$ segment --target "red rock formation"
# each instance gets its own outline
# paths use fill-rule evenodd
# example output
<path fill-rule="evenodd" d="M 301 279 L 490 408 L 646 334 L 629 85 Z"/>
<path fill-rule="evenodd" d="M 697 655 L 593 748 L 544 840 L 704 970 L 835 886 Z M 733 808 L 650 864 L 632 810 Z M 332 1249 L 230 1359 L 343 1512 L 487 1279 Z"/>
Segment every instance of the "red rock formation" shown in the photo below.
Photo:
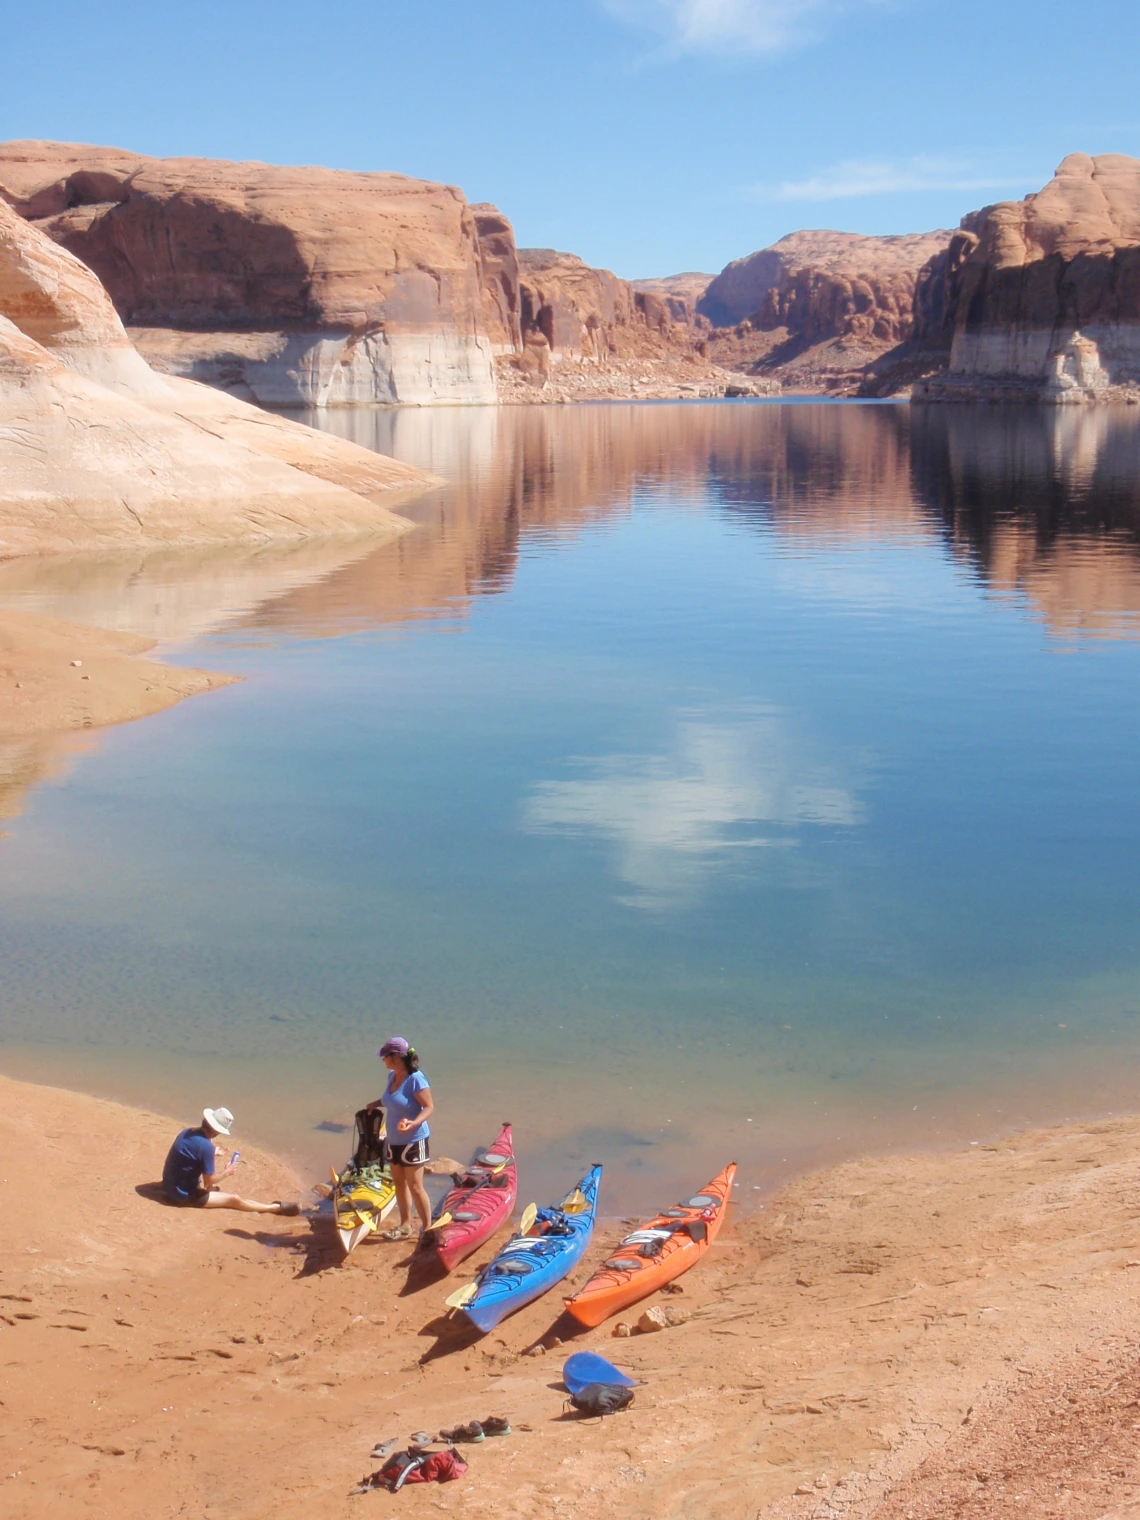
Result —
<path fill-rule="evenodd" d="M 683 376 L 696 382 L 710 367 L 703 364 L 693 332 L 674 322 L 667 297 L 637 288 L 606 270 L 593 268 L 574 255 L 546 249 L 520 249 L 518 255 L 522 354 L 515 367 L 537 384 L 543 384 L 561 366 L 606 370 L 634 360 L 634 368 L 667 359 L 673 385 L 682 377 L 677 365 L 700 366 L 702 375 Z"/>
<path fill-rule="evenodd" d="M 929 293 L 920 306 L 917 337 L 931 348 L 949 349 L 948 374 L 923 385 L 921 394 L 941 397 L 1012 394 L 1051 400 L 1093 400 L 1111 387 L 1140 385 L 1140 160 L 1121 155 L 1067 156 L 1046 188 L 1018 202 L 999 203 L 965 217 L 946 254 L 925 272 Z"/>
<path fill-rule="evenodd" d="M 366 496 L 401 500 L 436 482 L 417 470 L 265 412 L 193 382 L 153 374 L 131 345 L 108 297 L 91 270 L 0 201 L 0 554 L 131 544 L 205 543 L 347 531 L 395 534 L 408 526 Z"/>
<path fill-rule="evenodd" d="M 695 326 L 708 326 L 707 321 L 697 316 L 697 305 L 715 276 L 696 272 L 687 272 L 675 275 L 631 281 L 635 290 L 656 295 L 664 299 L 674 323 Z"/>
<path fill-rule="evenodd" d="M 807 231 L 793 233 L 768 248 L 728 265 L 707 288 L 697 307 L 716 327 L 729 327 L 748 318 L 756 329 L 782 328 L 811 343 L 848 336 L 889 344 L 910 336 L 916 275 L 925 263 L 948 244 L 951 233 L 939 232 L 877 238 L 848 233 Z"/>
<path fill-rule="evenodd" d="M 192 159 L 158 160 L 110 149 L 25 141 L 0 146 L 0 196 L 96 270 L 121 315 L 165 367 L 271 402 L 491 400 L 495 394 L 488 312 L 493 315 L 488 254 L 482 253 L 476 216 L 458 189 L 391 174 L 369 174 Z M 510 332 L 509 310 L 497 319 Z"/>

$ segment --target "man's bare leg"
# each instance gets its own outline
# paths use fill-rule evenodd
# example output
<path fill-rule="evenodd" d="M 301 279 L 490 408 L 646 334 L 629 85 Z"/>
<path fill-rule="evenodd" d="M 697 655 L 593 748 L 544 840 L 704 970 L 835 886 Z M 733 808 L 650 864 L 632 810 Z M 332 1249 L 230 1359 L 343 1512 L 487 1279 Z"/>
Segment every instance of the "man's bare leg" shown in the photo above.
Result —
<path fill-rule="evenodd" d="M 278 1202 L 261 1202 L 244 1198 L 238 1195 L 211 1190 L 206 1196 L 204 1208 L 226 1208 L 246 1212 L 296 1215 L 299 1211 L 299 1206 Z"/>

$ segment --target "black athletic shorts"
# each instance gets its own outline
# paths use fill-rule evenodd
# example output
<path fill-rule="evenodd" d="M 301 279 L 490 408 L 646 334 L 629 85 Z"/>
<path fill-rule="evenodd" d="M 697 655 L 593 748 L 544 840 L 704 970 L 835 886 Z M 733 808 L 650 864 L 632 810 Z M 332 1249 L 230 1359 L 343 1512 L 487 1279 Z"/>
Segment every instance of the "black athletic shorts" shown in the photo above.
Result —
<path fill-rule="evenodd" d="M 390 1164 L 411 1167 L 424 1165 L 429 1160 L 429 1142 L 426 1137 L 406 1144 L 388 1144 Z"/>
<path fill-rule="evenodd" d="M 182 1197 L 173 1192 L 164 1194 L 168 1202 L 179 1207 L 204 1207 L 209 1196 L 208 1192 L 200 1191 L 188 1197 Z"/>

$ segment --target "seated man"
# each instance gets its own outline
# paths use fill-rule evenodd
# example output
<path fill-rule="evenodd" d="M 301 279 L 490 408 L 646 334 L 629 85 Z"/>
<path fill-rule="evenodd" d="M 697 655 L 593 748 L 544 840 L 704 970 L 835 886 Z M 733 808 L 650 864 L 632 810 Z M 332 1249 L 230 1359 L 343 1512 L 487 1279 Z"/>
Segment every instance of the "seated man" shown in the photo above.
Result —
<path fill-rule="evenodd" d="M 181 1206 L 222 1207 L 244 1211 L 295 1216 L 300 1212 L 300 1204 L 279 1202 L 263 1203 L 216 1190 L 217 1181 L 230 1176 L 236 1169 L 236 1160 L 217 1171 L 220 1155 L 214 1141 L 216 1136 L 229 1136 L 234 1119 L 230 1110 L 205 1108 L 203 1112 L 203 1122 L 198 1128 L 186 1128 L 178 1135 L 167 1156 L 163 1172 L 163 1188 L 169 1202 Z"/>

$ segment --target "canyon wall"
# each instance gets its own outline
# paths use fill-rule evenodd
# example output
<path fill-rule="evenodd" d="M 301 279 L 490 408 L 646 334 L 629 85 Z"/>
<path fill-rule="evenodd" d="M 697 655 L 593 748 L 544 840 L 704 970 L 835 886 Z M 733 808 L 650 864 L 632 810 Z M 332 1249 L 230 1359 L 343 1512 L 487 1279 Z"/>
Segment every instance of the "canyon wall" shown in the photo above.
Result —
<path fill-rule="evenodd" d="M 1120 155 L 1069 155 L 1046 187 L 1018 202 L 999 203 L 965 217 L 945 255 L 927 270 L 928 296 L 921 306 L 916 337 L 930 348 L 946 351 L 945 372 L 926 380 L 914 393 L 936 399 L 1006 396 L 1061 402 L 1091 400 L 1140 385 L 1140 160 Z"/>
<path fill-rule="evenodd" d="M 850 392 L 859 386 L 867 366 L 912 335 L 916 289 L 923 267 L 947 247 L 952 234 L 942 231 L 880 238 L 828 231 L 806 231 L 788 235 L 775 244 L 728 265 L 706 288 L 695 310 L 715 328 L 707 343 L 708 356 L 724 367 L 779 378 L 786 387 L 802 391 Z"/>
<path fill-rule="evenodd" d="M 400 533 L 409 525 L 385 508 L 438 482 L 431 475 L 254 408 L 194 382 L 156 375 L 133 348 L 105 290 L 89 267 L 0 202 L 0 556 L 123 545 L 195 544 L 343 532 Z"/>
<path fill-rule="evenodd" d="M 192 159 L 157 160 L 118 150 L 39 142 L 0 144 L 0 199 L 88 265 L 103 282 L 141 355 L 158 371 L 199 380 L 245 399 L 278 406 L 495 401 L 499 399 L 569 399 L 566 383 L 552 384 L 552 373 L 565 364 L 569 389 L 577 394 L 635 393 L 642 361 L 658 366 L 661 385 L 693 379 L 669 366 L 697 365 L 699 384 L 716 386 L 717 376 L 697 352 L 690 308 L 560 253 L 517 249 L 511 222 L 492 204 L 469 205 L 459 189 L 386 173 L 362 173 Z"/>
<path fill-rule="evenodd" d="M 30 142 L 0 145 L 0 197 L 96 271 L 146 359 L 163 371 L 203 380 L 251 400 L 282 405 L 374 401 L 489 401 L 495 398 L 492 321 L 497 308 L 496 272 L 482 254 L 476 216 L 458 189 L 391 174 L 370 174 L 194 159 L 163 160 L 79 145 Z"/>

